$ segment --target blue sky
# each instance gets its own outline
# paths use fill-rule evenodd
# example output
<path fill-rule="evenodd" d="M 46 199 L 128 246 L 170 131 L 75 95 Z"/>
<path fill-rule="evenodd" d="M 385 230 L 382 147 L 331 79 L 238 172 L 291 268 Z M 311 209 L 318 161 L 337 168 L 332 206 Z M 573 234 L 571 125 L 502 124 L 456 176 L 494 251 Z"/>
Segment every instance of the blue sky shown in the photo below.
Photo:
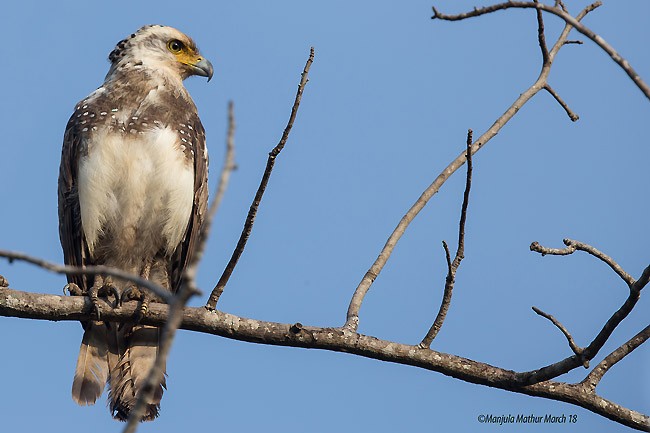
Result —
<path fill-rule="evenodd" d="M 0 113 L 3 123 L 0 248 L 18 250 L 61 263 L 57 228 L 56 185 L 63 129 L 75 103 L 100 85 L 108 68 L 107 55 L 118 41 L 146 23 L 173 25 L 191 35 L 216 69 L 212 82 L 192 77 L 186 83 L 199 108 L 207 132 L 213 186 L 223 157 L 228 100 L 236 102 L 238 171 L 233 174 L 198 278 L 205 297 L 192 303 L 201 306 L 229 258 L 266 162 L 267 152 L 279 141 L 310 46 L 316 48 L 316 58 L 293 132 L 278 161 L 247 248 L 219 304 L 223 311 L 257 319 L 325 326 L 341 326 L 352 292 L 403 214 L 438 173 L 463 149 L 467 128 L 479 135 L 538 77 L 540 61 L 534 12 L 513 10 L 458 23 L 431 21 L 431 1 L 319 2 L 280 1 L 188 2 L 150 1 L 108 6 L 100 2 L 11 2 L 4 6 L 0 21 L 4 36 L 0 82 L 4 83 Z M 533 304 L 561 320 L 581 345 L 587 345 L 627 296 L 627 288 L 610 269 L 587 255 L 542 258 L 527 251 L 531 241 L 559 247 L 564 236 L 590 243 L 612 256 L 636 278 L 648 263 L 648 124 L 650 104 L 624 73 L 594 44 L 565 46 L 556 60 L 549 82 L 582 118 L 573 124 L 549 94 L 539 93 L 475 158 L 475 174 L 467 226 L 466 257 L 458 273 L 452 307 L 433 348 L 513 370 L 531 370 L 571 355 L 562 334 L 530 309 Z M 481 425 L 475 420 L 479 414 L 578 414 L 571 431 L 624 431 L 628 429 L 578 407 L 464 383 L 436 373 L 337 353 L 262 346 L 180 331 L 168 364 L 168 386 L 159 420 L 140 427 L 140 432 L 211 431 L 235 432 L 434 431 L 520 431 L 522 427 Z M 78 324 L 0 318 L 3 378 L 0 397 L 2 431 L 121 432 L 122 425 L 111 420 L 103 398 L 95 407 L 77 408 L 69 394 L 82 329 Z M 413 223 L 369 293 L 361 311 L 360 333 L 407 343 L 419 343 L 437 312 L 444 283 L 445 267 L 442 238 L 454 248 L 464 177 L 460 172 L 448 182 Z M 583 21 L 619 50 L 648 82 L 650 78 L 648 1 L 608 1 Z M 610 371 L 598 387 L 602 396 L 647 414 L 650 410 L 650 351 L 646 344 Z M 65 278 L 25 265 L 0 262 L 0 272 L 19 290 L 60 294 Z M 650 307 L 646 295 L 601 351 L 605 355 L 646 326 Z M 442 11 L 459 13 L 479 4 L 466 1 L 438 1 Z M 560 32 L 559 19 L 546 18 L 549 42 Z M 580 369 L 560 379 L 578 381 L 587 373 Z M 566 1 L 574 14 L 587 2 Z M 549 431 L 550 426 L 525 426 L 524 431 Z"/>

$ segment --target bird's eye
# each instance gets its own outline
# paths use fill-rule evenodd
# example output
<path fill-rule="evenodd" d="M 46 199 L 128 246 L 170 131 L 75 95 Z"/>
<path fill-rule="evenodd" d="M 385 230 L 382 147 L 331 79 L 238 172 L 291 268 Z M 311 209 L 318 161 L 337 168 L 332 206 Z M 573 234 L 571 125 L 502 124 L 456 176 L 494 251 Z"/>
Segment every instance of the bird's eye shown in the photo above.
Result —
<path fill-rule="evenodd" d="M 174 39 L 173 39 L 168 42 L 167 46 L 168 48 L 171 52 L 176 54 L 181 52 L 184 46 L 182 42 L 178 40 Z"/>

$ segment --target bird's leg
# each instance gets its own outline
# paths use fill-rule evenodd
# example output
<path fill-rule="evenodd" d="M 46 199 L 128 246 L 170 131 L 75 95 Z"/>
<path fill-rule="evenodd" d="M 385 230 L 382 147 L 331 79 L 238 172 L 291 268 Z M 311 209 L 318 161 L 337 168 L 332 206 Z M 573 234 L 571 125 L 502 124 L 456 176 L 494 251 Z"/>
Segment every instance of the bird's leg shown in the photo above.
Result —
<path fill-rule="evenodd" d="M 113 295 L 115 299 L 115 304 L 114 302 L 113 307 L 115 307 L 119 304 L 120 294 L 117 288 L 114 284 L 111 277 L 107 275 L 104 279 L 103 285 L 99 289 L 98 295 L 103 297 L 108 298 L 109 295 Z"/>
<path fill-rule="evenodd" d="M 119 293 L 116 287 L 114 286 L 110 277 L 103 277 L 97 274 L 94 279 L 94 283 L 85 294 L 76 284 L 72 283 L 67 284 L 64 288 L 64 294 L 66 290 L 72 295 L 85 295 L 89 297 L 91 302 L 93 305 L 93 309 L 98 321 L 100 320 L 99 297 L 108 299 L 109 295 L 113 295 L 115 297 L 116 301 L 119 300 Z"/>

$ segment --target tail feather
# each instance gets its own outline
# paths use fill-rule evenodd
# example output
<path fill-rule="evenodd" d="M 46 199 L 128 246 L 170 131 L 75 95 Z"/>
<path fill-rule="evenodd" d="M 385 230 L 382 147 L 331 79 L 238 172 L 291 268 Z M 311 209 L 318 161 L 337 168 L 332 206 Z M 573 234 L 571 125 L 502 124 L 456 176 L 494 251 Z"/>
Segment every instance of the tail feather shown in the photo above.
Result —
<path fill-rule="evenodd" d="M 114 335 L 111 335 L 110 375 L 109 382 L 109 405 L 114 418 L 123 421 L 127 420 L 130 412 L 133 408 L 140 392 L 158 353 L 159 339 L 159 328 L 141 325 L 136 325 L 132 327 L 124 326 L 129 329 L 116 330 Z M 157 387 L 152 398 L 148 403 L 142 421 L 152 420 L 158 416 L 161 398 L 166 385 L 164 375 L 160 383 Z"/>
<path fill-rule="evenodd" d="M 75 402 L 80 405 L 87 405 L 94 404 L 97 399 L 102 393 L 107 381 L 109 375 L 108 358 L 108 347 L 106 335 L 106 326 L 101 322 L 89 322 L 88 326 L 84 333 L 77 362 L 72 389 L 72 397 Z"/>

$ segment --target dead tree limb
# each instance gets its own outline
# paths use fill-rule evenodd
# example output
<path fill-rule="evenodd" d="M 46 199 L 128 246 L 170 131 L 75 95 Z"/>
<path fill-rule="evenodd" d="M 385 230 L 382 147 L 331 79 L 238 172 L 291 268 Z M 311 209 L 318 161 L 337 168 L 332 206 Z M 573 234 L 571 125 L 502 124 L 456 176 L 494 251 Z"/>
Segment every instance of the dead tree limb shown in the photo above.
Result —
<path fill-rule="evenodd" d="M 650 417 L 602 398 L 582 384 L 571 384 L 550 380 L 530 385 L 521 384 L 516 372 L 457 356 L 419 347 L 380 339 L 340 328 L 316 327 L 270 322 L 245 318 L 219 311 L 210 311 L 202 307 L 194 308 L 186 307 L 183 311 L 180 329 L 211 334 L 242 341 L 272 345 L 307 348 L 349 353 L 368 358 L 413 366 L 441 373 L 467 382 L 573 404 L 638 430 L 650 431 Z M 0 315 L 45 320 L 70 321 L 89 320 L 93 305 L 84 297 L 68 297 L 30 293 L 0 287 Z M 114 309 L 102 304 L 100 308 L 102 317 L 111 322 L 123 322 L 131 320 L 138 304 L 132 301 Z M 169 305 L 155 303 L 150 305 L 147 315 L 142 320 L 142 325 L 163 326 L 168 322 Z"/>
<path fill-rule="evenodd" d="M 457 250 L 453 261 L 451 261 L 449 249 L 445 241 L 442 241 L 446 256 L 448 271 L 446 278 L 442 302 L 438 313 L 430 329 L 420 344 L 420 347 L 429 347 L 437 335 L 443 324 L 450 306 L 456 273 L 464 256 L 465 236 L 465 226 L 471 186 L 473 168 L 471 151 L 472 139 L 472 130 L 470 129 L 467 135 L 466 148 L 467 168 L 466 183 L 460 217 Z"/>
<path fill-rule="evenodd" d="M 377 277 L 386 264 L 398 242 L 410 224 L 428 202 L 440 189 L 450 176 L 466 162 L 466 151 L 462 153 L 452 161 L 425 190 L 402 218 L 389 237 L 377 258 L 362 278 L 355 291 L 349 304 L 346 317 L 345 328 L 352 330 L 358 330 L 360 308 L 367 293 Z M 500 116 L 488 130 L 484 133 L 472 144 L 471 153 L 475 154 L 499 132 L 530 99 L 546 86 L 551 67 L 559 50 L 564 46 L 570 31 L 574 25 L 567 23 L 547 56 L 544 56 L 546 44 L 545 39 L 538 40 L 544 61 L 539 75 L 536 81 L 514 101 L 504 114 Z M 579 13 L 573 21 L 578 22 L 596 6 L 591 5 Z M 543 32 L 543 21 L 540 16 L 538 24 Z"/>
<path fill-rule="evenodd" d="M 650 88 L 626 59 L 622 57 L 619 53 L 600 36 L 580 22 L 579 15 L 575 18 L 568 13 L 564 8 L 556 6 L 550 6 L 539 2 L 510 1 L 481 8 L 476 8 L 469 12 L 453 15 L 441 14 L 434 6 L 432 19 L 437 19 L 449 21 L 456 21 L 479 16 L 498 11 L 513 8 L 532 8 L 553 14 L 564 20 L 566 24 L 571 26 L 594 42 L 610 56 L 625 72 L 649 100 L 650 98 Z M 584 11 L 588 12 L 602 5 L 602 2 L 597 1 L 586 8 Z"/>
<path fill-rule="evenodd" d="M 284 147 L 287 141 L 298 111 L 304 89 L 308 81 L 308 73 L 314 58 L 314 48 L 310 48 L 310 54 L 303 70 L 290 117 L 279 142 L 271 151 L 268 157 L 266 167 L 262 179 L 250 208 L 241 234 L 238 242 L 230 260 L 213 290 L 206 304 L 206 308 L 213 310 L 215 309 L 218 301 L 229 279 L 233 272 L 251 234 L 257 211 L 266 188 L 277 157 Z"/>

